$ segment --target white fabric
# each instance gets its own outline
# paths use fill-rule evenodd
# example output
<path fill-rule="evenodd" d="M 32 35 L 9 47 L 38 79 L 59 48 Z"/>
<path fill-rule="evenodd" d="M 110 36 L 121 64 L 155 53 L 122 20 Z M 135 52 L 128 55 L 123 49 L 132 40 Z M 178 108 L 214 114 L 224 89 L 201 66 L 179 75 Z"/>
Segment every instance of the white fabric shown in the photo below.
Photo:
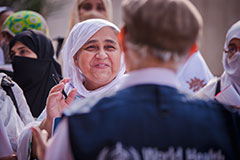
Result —
<path fill-rule="evenodd" d="M 240 98 L 238 94 L 235 89 L 234 89 L 232 85 L 230 85 L 227 87 L 215 96 L 215 97 L 218 102 L 223 102 L 221 103 L 228 102 L 229 105 L 235 106 L 240 105 Z M 229 96 L 230 95 L 232 96 Z"/>
<path fill-rule="evenodd" d="M 239 100 L 240 102 L 240 97 L 233 86 L 230 81 L 224 79 L 229 77 L 225 75 L 227 73 L 224 73 L 221 77 L 220 93 L 219 93 L 215 96 L 217 84 L 218 78 L 216 77 L 212 78 L 204 88 L 203 88 L 198 92 L 197 92 L 195 96 L 199 98 L 202 98 L 206 100 L 212 99 L 216 98 L 217 101 L 225 104 L 238 106 L 240 105 Z"/>
<path fill-rule="evenodd" d="M 13 152 L 10 141 L 8 137 L 6 129 L 2 121 L 1 116 L 0 118 L 0 141 L 1 139 L 0 148 L 0 158 L 5 157 L 6 157 L 13 154 Z"/>
<path fill-rule="evenodd" d="M 170 70 L 161 68 L 145 68 L 147 69 L 136 70 L 128 73 L 124 78 L 124 79 L 119 86 L 119 90 L 127 88 L 135 85 L 152 84 L 168 86 L 173 87 L 175 88 L 178 84 L 178 81 L 174 72 Z M 67 119 L 63 119 L 56 130 L 56 132 L 52 138 L 52 141 L 50 142 L 50 146 L 48 146 L 46 151 L 45 160 L 51 160 L 66 159 L 71 160 L 73 159 L 73 155 L 71 149 L 69 138 L 68 127 Z M 75 101 L 69 109 L 73 109 L 71 111 L 82 112 L 77 109 L 82 109 L 82 105 L 86 105 L 81 102 L 83 101 L 77 100 L 79 101 Z M 93 105 L 97 102 L 92 102 L 100 99 L 94 99 L 94 97 L 92 98 L 86 98 L 85 101 L 87 101 L 91 104 Z"/>
<path fill-rule="evenodd" d="M 0 65 L 1 65 L 5 64 L 4 55 L 4 53 L 1 47 L 0 48 Z"/>
<path fill-rule="evenodd" d="M 34 121 L 34 119 L 32 115 L 30 110 L 23 93 L 22 89 L 13 81 L 10 81 L 14 84 L 11 88 L 15 97 L 15 98 L 17 102 L 18 107 L 20 115 L 20 117 L 24 124 L 25 125 L 33 121 Z M 2 78 L 7 75 L 3 73 L 0 73 L 0 83 L 1 85 Z"/>
<path fill-rule="evenodd" d="M 24 124 L 20 118 L 17 113 L 14 105 L 10 97 L 6 95 L 6 92 L 2 89 L 0 89 L 0 115 L 5 127 L 11 144 L 14 151 L 16 151 L 17 147 L 18 136 L 19 136 L 24 127 Z"/>
<path fill-rule="evenodd" d="M 120 83 L 119 88 L 119 90 L 127 88 L 135 85 L 150 84 L 154 84 L 168 86 L 175 88 L 179 85 L 175 72 L 171 70 L 162 68 L 157 68 L 157 67 L 155 68 L 149 68 L 141 69 L 130 72 L 124 77 Z"/>
<path fill-rule="evenodd" d="M 236 52 L 231 58 L 232 59 L 227 58 L 227 55 L 224 51 L 223 56 L 223 65 L 225 72 L 226 73 L 222 75 L 225 76 L 222 78 L 223 84 L 227 83 L 225 84 L 231 83 L 236 90 L 239 95 L 240 95 L 240 64 L 240 52 Z M 233 24 L 227 33 L 225 42 L 224 47 L 225 50 L 227 50 L 229 44 L 232 39 L 236 38 L 240 40 L 240 21 L 236 22 L 238 23 Z"/>
<path fill-rule="evenodd" d="M 11 82 L 15 85 L 12 88 L 12 90 L 14 94 L 15 98 L 17 102 L 18 107 L 21 118 L 22 122 L 23 120 L 24 125 L 28 125 L 27 124 L 34 121 L 34 117 L 33 117 L 31 112 L 24 95 L 22 89 L 13 81 Z"/>
<path fill-rule="evenodd" d="M 63 48 L 62 54 L 63 60 L 63 73 L 64 77 L 69 77 L 71 80 L 67 87 L 67 93 L 72 87 L 76 88 L 80 97 L 87 97 L 98 94 L 97 95 L 101 94 L 110 89 L 116 86 L 123 75 L 125 71 L 125 67 L 123 55 L 122 53 L 120 69 L 118 74 L 114 80 L 112 82 L 105 86 L 97 89 L 93 91 L 90 91 L 85 88 L 83 84 L 84 78 L 79 68 L 75 66 L 73 57 L 79 50 L 97 31 L 106 26 L 107 26 L 111 27 L 115 29 L 119 32 L 119 30 L 117 26 L 112 23 L 102 19 L 90 19 L 76 24 L 71 31 L 69 35 Z"/>
<path fill-rule="evenodd" d="M 237 99 L 234 101 L 238 102 L 240 98 L 240 53 L 238 52 L 233 55 L 230 60 L 227 56 L 227 53 L 223 52 L 223 60 L 222 58 L 223 64 L 224 70 L 225 70 L 221 77 L 221 89 L 220 87 L 221 93 L 218 94 L 224 94 L 224 99 L 217 99 L 221 102 L 227 104 L 232 105 L 232 98 L 234 97 Z M 217 78 L 214 78 L 195 96 L 200 97 L 211 99 L 215 98 L 216 87 L 217 83 Z M 225 50 L 228 50 L 228 46 L 231 40 L 235 38 L 236 38 L 240 39 L 240 21 L 236 22 L 238 23 L 233 24 L 227 33 L 225 42 L 224 47 Z M 229 87 L 236 90 L 235 91 L 231 91 L 229 95 L 229 90 L 226 90 L 226 88 L 230 88 Z M 225 93 L 225 91 L 228 91 L 228 94 Z M 240 105 L 240 104 L 236 104 L 236 105 Z"/>
<path fill-rule="evenodd" d="M 177 77 L 179 81 L 180 85 L 180 89 L 179 87 L 178 89 L 186 93 L 190 94 L 194 94 L 206 85 L 207 83 L 213 76 L 206 63 L 200 52 L 201 51 L 198 51 L 192 55 L 178 71 Z"/>
<path fill-rule="evenodd" d="M 17 151 L 18 139 L 20 135 L 24 128 L 24 126 L 34 121 L 34 118 L 33 118 L 28 105 L 21 89 L 14 81 L 11 82 L 15 85 L 12 88 L 15 98 L 16 99 L 20 115 L 20 118 L 16 111 L 16 109 L 10 97 L 6 95 L 6 93 L 0 86 L 0 110 L 1 120 L 2 120 L 5 127 L 6 131 L 7 134 L 12 147 L 13 151 Z M 2 80 L 3 76 L 7 76 L 4 73 L 0 73 L 0 82 L 2 82 Z"/>
<path fill-rule="evenodd" d="M 74 159 L 73 156 L 71 149 L 69 138 L 69 134 L 68 130 L 67 119 L 63 119 L 59 125 L 59 126 L 56 130 L 56 132 L 50 141 L 50 145 L 47 147 L 45 156 L 45 160 L 72 160 Z"/>
<path fill-rule="evenodd" d="M 41 121 L 34 121 L 25 126 L 25 128 L 24 128 L 19 136 L 18 141 L 17 154 L 18 160 L 26 160 L 30 159 L 30 155 L 31 151 L 30 143 L 32 143 L 32 133 L 30 129 L 31 127 L 35 126 L 39 126 L 41 123 Z"/>
<path fill-rule="evenodd" d="M 2 64 L 1 66 L 0 64 L 0 69 L 13 72 L 12 64 Z"/>
<path fill-rule="evenodd" d="M 20 118 L 16 111 L 16 109 L 10 97 L 6 95 L 6 93 L 1 87 L 0 90 L 0 111 L 1 119 L 3 122 L 9 139 L 12 146 L 13 151 L 15 151 L 19 152 L 19 139 L 21 136 L 25 126 L 26 125 L 34 122 L 34 119 L 30 111 L 29 106 L 28 106 L 22 90 L 21 89 L 14 81 L 11 82 L 15 85 L 12 88 L 13 93 L 17 102 L 18 107 L 20 115 Z M 0 82 L 2 82 L 2 77 L 7 75 L 3 74 L 5 73 L 0 73 Z M 27 143 L 30 141 L 26 141 L 22 140 L 20 142 L 23 143 Z M 22 147 L 23 151 L 26 147 Z"/>
<path fill-rule="evenodd" d="M 215 97 L 216 87 L 217 82 L 218 78 L 217 77 L 213 77 L 208 83 L 205 87 L 204 87 L 198 92 L 193 96 L 195 96 L 199 98 L 205 99 L 206 100 L 213 99 Z M 221 88 L 222 90 L 222 85 Z"/>

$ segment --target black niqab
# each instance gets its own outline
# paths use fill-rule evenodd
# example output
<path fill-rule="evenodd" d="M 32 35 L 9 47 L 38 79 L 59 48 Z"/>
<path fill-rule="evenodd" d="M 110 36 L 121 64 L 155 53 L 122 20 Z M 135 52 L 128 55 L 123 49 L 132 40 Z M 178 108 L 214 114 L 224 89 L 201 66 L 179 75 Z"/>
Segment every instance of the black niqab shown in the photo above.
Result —
<path fill-rule="evenodd" d="M 30 49 L 37 55 L 37 59 L 30 58 L 17 56 L 14 56 L 12 64 L 14 73 L 13 74 L 13 79 L 22 89 L 26 98 L 27 102 L 34 117 L 38 117 L 42 111 L 45 107 L 48 94 L 50 90 L 55 84 L 52 78 L 52 74 L 56 74 L 61 75 L 61 70 L 60 66 L 53 58 L 54 54 L 54 50 L 51 42 L 46 36 L 41 33 L 30 30 L 25 31 L 18 34 L 11 40 L 10 45 L 10 51 L 16 42 L 20 42 L 27 46 Z"/>

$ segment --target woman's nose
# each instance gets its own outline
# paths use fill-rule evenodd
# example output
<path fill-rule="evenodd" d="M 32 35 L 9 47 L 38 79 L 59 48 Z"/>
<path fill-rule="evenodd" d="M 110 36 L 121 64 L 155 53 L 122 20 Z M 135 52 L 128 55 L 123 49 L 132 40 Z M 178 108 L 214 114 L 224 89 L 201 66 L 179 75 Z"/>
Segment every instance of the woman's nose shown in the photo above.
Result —
<path fill-rule="evenodd" d="M 103 59 L 107 58 L 108 57 L 107 53 L 103 50 L 105 49 L 101 49 L 97 52 L 96 57 L 96 58 Z"/>

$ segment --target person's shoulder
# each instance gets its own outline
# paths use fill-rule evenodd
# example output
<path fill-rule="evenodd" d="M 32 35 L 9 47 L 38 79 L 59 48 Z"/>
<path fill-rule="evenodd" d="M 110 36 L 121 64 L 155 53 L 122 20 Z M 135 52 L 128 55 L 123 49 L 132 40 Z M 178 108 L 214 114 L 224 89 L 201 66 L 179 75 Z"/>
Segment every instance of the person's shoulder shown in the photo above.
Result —
<path fill-rule="evenodd" d="M 187 95 L 189 96 L 185 96 L 185 98 L 182 102 L 187 106 L 191 107 L 191 109 L 196 109 L 200 111 L 213 112 L 223 113 L 232 112 L 230 113 L 239 112 L 231 106 L 217 102 L 215 99 L 204 99 L 197 97 Z"/>
<path fill-rule="evenodd" d="M 230 107 L 226 105 L 218 102 L 214 98 L 204 98 L 200 96 L 193 95 L 182 93 L 181 91 L 177 91 L 179 92 L 175 94 L 175 99 L 173 96 L 172 100 L 173 100 L 172 104 L 176 104 L 180 106 L 186 106 L 186 108 L 192 107 L 190 109 L 206 110 L 218 111 L 225 110 L 229 108 Z M 215 81 L 217 81 L 217 77 L 216 79 L 213 79 L 211 83 L 208 85 L 213 87 L 215 84 L 216 86 Z"/>
<path fill-rule="evenodd" d="M 110 91 L 105 93 L 101 95 L 93 96 L 83 99 L 79 99 L 75 100 L 69 108 L 64 111 L 64 115 L 67 116 L 75 115 L 78 114 L 82 114 L 98 110 L 103 110 L 111 108 L 114 106 L 115 109 L 117 105 L 118 106 L 123 106 L 127 103 L 128 103 L 130 99 L 134 99 L 134 97 L 138 97 L 137 94 L 141 94 L 141 90 L 140 93 L 138 89 L 136 92 L 136 88 L 140 89 L 143 87 L 136 86 L 138 87 L 133 86 L 135 87 L 131 87 L 123 89 L 116 91 Z"/>
<path fill-rule="evenodd" d="M 130 107 L 133 108 L 136 106 L 143 106 L 143 105 L 147 106 L 152 105 L 152 102 L 155 102 L 157 98 L 160 102 L 164 99 L 170 103 L 174 103 L 175 102 L 172 102 L 176 100 L 176 104 L 179 99 L 186 98 L 186 96 L 178 91 L 177 89 L 172 87 L 160 85 L 152 84 L 143 84 L 141 85 L 137 85 L 126 88 L 118 91 L 114 94 L 112 96 L 108 96 L 101 99 L 96 104 L 96 105 L 91 109 L 95 111 L 100 110 L 107 110 L 111 109 L 113 112 L 126 108 L 127 108 L 128 111 Z M 137 107 L 134 109 L 140 110 L 141 110 L 141 107 Z"/>
<path fill-rule="evenodd" d="M 104 100 L 108 98 L 106 97 L 111 97 L 115 95 L 116 93 L 116 91 L 111 91 L 113 92 L 107 92 L 101 95 L 89 96 L 91 97 L 83 98 L 79 98 L 75 99 L 71 105 L 64 111 L 63 115 L 66 116 L 70 116 L 74 114 L 81 114 L 90 112 L 93 108 L 93 107 L 104 99 Z"/>

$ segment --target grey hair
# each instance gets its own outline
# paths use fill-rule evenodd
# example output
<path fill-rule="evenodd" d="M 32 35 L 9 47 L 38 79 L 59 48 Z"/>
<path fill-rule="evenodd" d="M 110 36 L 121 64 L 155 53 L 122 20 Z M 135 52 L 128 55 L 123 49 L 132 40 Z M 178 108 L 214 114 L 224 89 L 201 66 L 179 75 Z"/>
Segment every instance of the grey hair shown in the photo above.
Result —
<path fill-rule="evenodd" d="M 148 45 L 142 45 L 133 43 L 129 41 L 128 40 L 126 44 L 128 48 L 133 50 L 137 53 L 143 58 L 144 58 L 149 54 L 165 63 L 171 61 L 169 60 L 173 60 L 175 62 L 179 62 L 183 60 L 187 56 L 184 54 L 179 54 L 175 52 L 167 51 L 166 51 L 159 49 L 147 46 Z"/>

